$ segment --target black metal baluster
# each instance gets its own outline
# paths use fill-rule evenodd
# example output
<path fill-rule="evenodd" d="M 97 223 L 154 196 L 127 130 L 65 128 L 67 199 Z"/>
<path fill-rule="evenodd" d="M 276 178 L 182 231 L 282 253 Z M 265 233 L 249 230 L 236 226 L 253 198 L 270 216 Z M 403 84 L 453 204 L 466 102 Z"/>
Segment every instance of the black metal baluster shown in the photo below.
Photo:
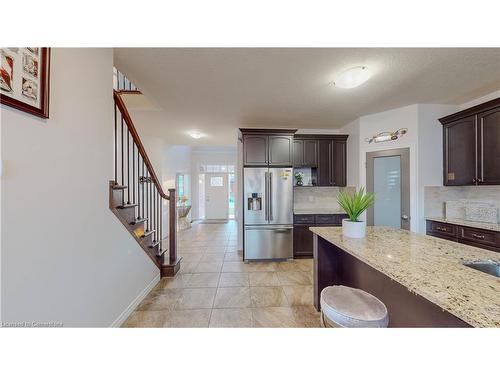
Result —
<path fill-rule="evenodd" d="M 155 220 L 154 211 L 155 207 L 154 192 L 155 188 L 152 182 L 151 184 L 151 216 L 152 226 L 152 230 L 155 230 Z M 156 239 L 156 233 L 153 233 L 152 237 L 154 242 Z"/>
<path fill-rule="evenodd" d="M 141 179 L 142 179 L 141 183 L 142 197 L 142 218 L 145 218 L 145 204 L 146 206 L 145 199 L 145 193 L 144 188 L 145 190 L 144 177 L 145 176 L 144 169 L 144 159 L 142 159 L 142 174 Z"/>
<path fill-rule="evenodd" d="M 158 208 L 158 191 L 156 187 L 155 189 L 155 239 L 158 240 L 158 214 L 157 216 Z"/>
<path fill-rule="evenodd" d="M 161 200 L 160 198 L 159 191 L 157 191 L 157 196 L 156 194 L 157 202 L 157 214 L 156 212 L 157 218 L 157 238 L 160 244 L 159 249 L 161 252 L 162 248 L 160 233 L 160 204 Z"/>
<path fill-rule="evenodd" d="M 121 163 L 122 181 L 122 185 L 126 185 L 124 183 L 124 134 L 123 129 L 124 131 L 123 115 L 121 115 Z M 124 198 L 124 194 L 122 194 L 122 205 L 123 205 L 125 201 Z"/>
<path fill-rule="evenodd" d="M 131 188 L 130 181 L 130 132 L 127 126 L 127 187 L 128 185 L 127 194 L 128 198 L 127 199 L 127 204 L 130 204 L 130 191 L 132 187 Z"/>
<path fill-rule="evenodd" d="M 114 176 L 115 184 L 118 184 L 117 175 L 117 162 L 118 164 L 117 157 L 117 111 L 117 107 L 115 103 L 114 110 L 114 160 Z"/>
<path fill-rule="evenodd" d="M 145 182 L 146 194 L 146 203 L 147 201 L 146 213 L 147 223 L 147 229 L 149 232 L 150 228 L 150 224 L 149 207 L 149 190 L 148 186 L 149 180 L 149 174 L 147 169 L 146 171 L 146 178 Z"/>
<path fill-rule="evenodd" d="M 150 227 L 151 231 L 153 229 L 152 222 L 152 180 L 150 175 L 149 186 L 149 215 L 148 213 L 149 220 L 151 224 L 150 223 Z"/>
<path fill-rule="evenodd" d="M 137 191 L 138 210 L 138 214 L 137 218 L 139 219 L 140 218 L 141 208 L 140 189 L 140 157 L 139 148 L 137 151 L 137 187 L 136 185 Z"/>
<path fill-rule="evenodd" d="M 132 145 L 132 195 L 133 193 L 132 203 L 136 204 L 135 197 L 135 182 L 134 184 L 135 176 L 135 142 L 133 142 Z"/>
<path fill-rule="evenodd" d="M 163 238 L 162 234 L 163 228 L 162 224 L 163 220 L 163 199 L 160 195 L 160 228 L 159 232 L 160 244 Z"/>

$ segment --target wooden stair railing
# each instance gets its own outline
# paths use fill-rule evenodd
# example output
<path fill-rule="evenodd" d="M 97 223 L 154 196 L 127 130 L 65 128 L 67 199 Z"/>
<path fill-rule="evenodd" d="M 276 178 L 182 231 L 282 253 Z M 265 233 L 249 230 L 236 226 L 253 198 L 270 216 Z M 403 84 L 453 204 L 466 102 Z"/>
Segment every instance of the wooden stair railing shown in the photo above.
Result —
<path fill-rule="evenodd" d="M 115 105 L 114 116 L 114 180 L 110 182 L 110 208 L 132 235 L 160 270 L 161 277 L 174 276 L 180 268 L 180 262 L 181 258 L 177 257 L 177 246 L 176 223 L 177 218 L 176 205 L 176 189 L 168 189 L 168 194 L 165 193 L 151 163 L 124 102 L 122 96 L 125 92 L 114 90 L 113 96 Z M 164 202 L 168 202 L 168 247 L 165 246 L 163 225 L 164 207 Z"/>

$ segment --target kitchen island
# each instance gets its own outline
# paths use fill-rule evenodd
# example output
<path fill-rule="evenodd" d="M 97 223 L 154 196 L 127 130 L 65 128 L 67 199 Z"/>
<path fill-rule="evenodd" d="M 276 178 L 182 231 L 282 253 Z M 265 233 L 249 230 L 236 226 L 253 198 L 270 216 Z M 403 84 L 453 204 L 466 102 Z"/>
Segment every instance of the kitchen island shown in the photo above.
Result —
<path fill-rule="evenodd" d="M 386 305 L 389 312 L 389 327 L 500 327 L 500 278 L 463 266 L 464 261 L 489 260 L 500 261 L 500 254 L 470 246 L 428 236 L 385 227 L 367 227 L 367 236 L 361 240 L 343 237 L 341 227 L 310 227 L 314 235 L 314 305 L 319 311 L 319 294 L 324 287 L 331 285 L 344 285 L 365 290 L 377 297 Z"/>

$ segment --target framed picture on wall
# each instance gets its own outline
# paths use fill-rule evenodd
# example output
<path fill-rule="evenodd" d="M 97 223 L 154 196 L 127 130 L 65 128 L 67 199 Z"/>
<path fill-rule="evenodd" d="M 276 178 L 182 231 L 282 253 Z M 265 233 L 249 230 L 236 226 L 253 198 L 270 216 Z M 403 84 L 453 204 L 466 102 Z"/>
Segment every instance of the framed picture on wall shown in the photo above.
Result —
<path fill-rule="evenodd" d="M 50 65 L 50 48 L 30 47 L 24 47 L 20 48 L 0 48 L 0 103 L 34 115 L 45 118 L 49 118 L 49 87 Z"/>

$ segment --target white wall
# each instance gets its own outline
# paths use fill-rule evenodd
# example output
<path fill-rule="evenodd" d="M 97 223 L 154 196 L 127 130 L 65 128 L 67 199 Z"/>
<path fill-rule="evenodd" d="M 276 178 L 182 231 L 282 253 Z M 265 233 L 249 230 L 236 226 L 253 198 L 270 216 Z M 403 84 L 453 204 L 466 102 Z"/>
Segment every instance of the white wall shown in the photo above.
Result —
<path fill-rule="evenodd" d="M 416 231 L 418 221 L 417 196 L 416 192 L 417 180 L 417 165 L 416 161 L 418 156 L 417 144 L 418 134 L 418 105 L 412 105 L 362 117 L 360 118 L 359 167 L 359 186 L 366 186 L 366 153 L 376 151 L 399 148 L 409 148 L 410 154 L 410 221 L 412 230 Z M 408 133 L 396 141 L 370 144 L 364 140 L 380 132 L 387 131 L 393 131 L 401 128 L 408 128 Z"/>
<path fill-rule="evenodd" d="M 458 106 L 452 105 L 424 104 L 418 104 L 418 125 L 419 129 L 418 144 L 418 151 L 419 159 L 417 160 L 418 170 L 418 227 L 420 233 L 425 233 L 424 190 L 424 186 L 440 186 L 443 182 L 443 129 L 441 124 L 438 119 L 459 110 Z"/>
<path fill-rule="evenodd" d="M 191 174 L 191 146 L 175 145 L 169 145 L 164 149 L 163 156 L 163 170 L 162 175 L 164 188 L 176 188 L 176 173 Z"/>
<path fill-rule="evenodd" d="M 158 270 L 144 252 L 108 208 L 108 181 L 113 177 L 113 124 L 112 77 L 113 54 L 111 49 L 52 49 L 50 119 L 43 120 L 5 106 L 1 106 L 2 158 L 5 163 L 1 194 L 2 216 L 2 318 L 4 322 L 25 321 L 61 322 L 66 326 L 110 326 L 148 286 L 152 286 L 159 276 Z"/>
<path fill-rule="evenodd" d="M 347 140 L 347 186 L 359 186 L 359 179 L 360 171 L 359 173 L 360 164 L 359 160 L 360 156 L 360 122 L 358 118 L 356 120 L 346 125 L 340 129 L 339 133 L 344 134 L 348 134 L 349 136 Z"/>
<path fill-rule="evenodd" d="M 448 105 L 424 104 L 416 104 L 362 117 L 340 129 L 341 133 L 349 134 L 348 143 L 348 186 L 366 186 L 366 153 L 376 151 L 400 148 L 410 148 L 410 201 L 411 231 L 425 233 L 424 204 L 424 186 L 442 184 L 442 128 L 437 119 L 458 110 L 458 106 Z M 408 133 L 396 141 L 369 144 L 365 139 L 370 138 L 380 132 L 396 130 L 400 128 L 408 128 Z"/>

